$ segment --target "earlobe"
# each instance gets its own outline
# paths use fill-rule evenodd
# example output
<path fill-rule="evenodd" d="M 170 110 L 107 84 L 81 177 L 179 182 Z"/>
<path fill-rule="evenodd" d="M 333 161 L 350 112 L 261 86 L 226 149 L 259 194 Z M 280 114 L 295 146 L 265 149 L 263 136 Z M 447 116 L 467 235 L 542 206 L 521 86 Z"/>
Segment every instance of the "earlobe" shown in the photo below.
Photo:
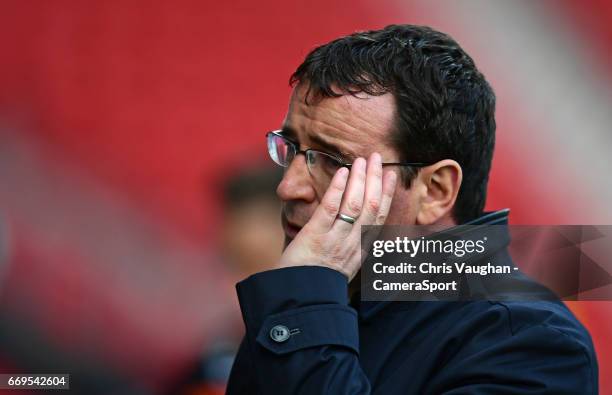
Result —
<path fill-rule="evenodd" d="M 462 171 L 461 167 L 456 161 L 447 159 L 438 162 L 422 170 L 423 182 L 425 187 L 419 211 L 417 215 L 417 224 L 425 225 L 429 225 L 443 221 L 452 219 L 452 212 L 462 181 Z"/>

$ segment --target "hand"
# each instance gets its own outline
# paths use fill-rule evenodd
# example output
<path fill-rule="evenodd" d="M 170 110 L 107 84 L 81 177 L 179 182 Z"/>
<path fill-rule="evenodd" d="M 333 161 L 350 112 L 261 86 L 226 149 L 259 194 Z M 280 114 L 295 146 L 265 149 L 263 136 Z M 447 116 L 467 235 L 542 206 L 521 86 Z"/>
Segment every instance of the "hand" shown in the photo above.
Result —
<path fill-rule="evenodd" d="M 311 218 L 287 247 L 281 256 L 280 267 L 308 265 L 328 267 L 342 272 L 350 281 L 358 272 L 362 263 L 360 246 L 361 232 L 360 225 L 383 225 L 387 217 L 396 185 L 397 174 L 391 170 L 384 174 L 379 153 L 373 153 L 367 162 L 362 158 L 355 159 L 350 174 L 348 168 L 341 168 L 337 171 L 319 205 Z M 353 225 L 337 218 L 339 213 L 358 219 Z"/>

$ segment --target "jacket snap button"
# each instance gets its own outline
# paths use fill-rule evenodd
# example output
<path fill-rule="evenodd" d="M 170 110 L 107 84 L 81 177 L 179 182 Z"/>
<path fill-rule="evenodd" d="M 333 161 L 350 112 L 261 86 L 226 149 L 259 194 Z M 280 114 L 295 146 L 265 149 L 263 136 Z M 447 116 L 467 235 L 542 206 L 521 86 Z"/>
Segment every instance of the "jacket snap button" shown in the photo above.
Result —
<path fill-rule="evenodd" d="M 276 342 L 280 343 L 284 342 L 289 339 L 290 335 L 290 331 L 289 330 L 286 326 L 282 325 L 276 325 L 271 329 L 270 334 L 271 339 Z"/>

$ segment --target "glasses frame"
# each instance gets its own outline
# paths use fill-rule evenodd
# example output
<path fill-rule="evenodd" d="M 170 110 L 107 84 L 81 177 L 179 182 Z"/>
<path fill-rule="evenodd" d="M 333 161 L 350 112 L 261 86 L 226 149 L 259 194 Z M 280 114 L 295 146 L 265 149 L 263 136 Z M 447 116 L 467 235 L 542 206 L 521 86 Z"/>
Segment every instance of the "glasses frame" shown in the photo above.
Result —
<path fill-rule="evenodd" d="M 341 159 L 334 155 L 323 151 L 312 149 L 300 150 L 298 144 L 290 139 L 283 135 L 281 130 L 276 130 L 266 133 L 266 139 L 269 139 L 271 134 L 285 141 L 288 146 L 294 151 L 293 159 L 299 154 L 303 154 L 305 157 L 308 164 L 308 152 L 314 152 L 325 155 L 337 161 L 340 167 L 345 167 L 350 170 L 353 164 L 343 162 Z M 430 163 L 418 162 L 384 162 L 381 164 L 383 167 L 388 166 L 420 167 L 425 167 L 431 165 Z M 279 164 L 274 160 L 272 161 L 282 167 L 288 167 L 289 163 L 285 166 Z M 310 165 L 308 165 L 309 169 L 310 169 Z"/>

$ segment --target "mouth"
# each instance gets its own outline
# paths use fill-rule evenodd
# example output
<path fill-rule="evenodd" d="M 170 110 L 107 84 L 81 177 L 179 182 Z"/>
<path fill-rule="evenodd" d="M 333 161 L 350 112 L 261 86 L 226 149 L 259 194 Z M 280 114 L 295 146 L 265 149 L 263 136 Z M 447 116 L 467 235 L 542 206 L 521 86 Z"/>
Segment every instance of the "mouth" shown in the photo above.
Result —
<path fill-rule="evenodd" d="M 295 224 L 291 222 L 283 215 L 282 218 L 282 226 L 286 236 L 290 239 L 294 239 L 297 234 L 301 229 L 302 227 Z"/>

